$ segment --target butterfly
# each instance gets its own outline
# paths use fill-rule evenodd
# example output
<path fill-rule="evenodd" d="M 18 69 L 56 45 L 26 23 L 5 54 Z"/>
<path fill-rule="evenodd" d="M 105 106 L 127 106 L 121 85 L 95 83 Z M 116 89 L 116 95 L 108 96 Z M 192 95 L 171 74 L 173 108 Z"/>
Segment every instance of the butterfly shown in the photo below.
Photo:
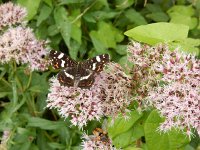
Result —
<path fill-rule="evenodd" d="M 101 128 L 96 128 L 93 130 L 93 134 L 95 137 L 94 141 L 95 140 L 96 141 L 100 141 L 104 143 L 105 144 L 110 142 L 109 138 L 108 137 L 108 133 Z"/>
<path fill-rule="evenodd" d="M 63 53 L 58 51 L 51 50 L 49 56 L 50 62 L 54 69 L 60 69 L 62 70 L 58 73 L 57 78 L 60 84 L 66 86 L 71 87 L 71 86 L 83 88 L 90 88 L 93 84 L 95 80 L 95 74 L 96 74 L 102 71 L 106 63 L 107 64 L 110 60 L 110 58 L 108 54 L 102 54 L 82 62 L 78 62 L 70 58 L 70 57 Z"/>

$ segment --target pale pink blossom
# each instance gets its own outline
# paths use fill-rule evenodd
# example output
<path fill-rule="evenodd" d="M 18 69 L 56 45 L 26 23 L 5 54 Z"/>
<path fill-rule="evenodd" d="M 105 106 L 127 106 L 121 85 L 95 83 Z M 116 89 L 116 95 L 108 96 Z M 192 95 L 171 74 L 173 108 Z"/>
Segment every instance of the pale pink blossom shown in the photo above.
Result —
<path fill-rule="evenodd" d="M 185 54 L 181 52 L 177 49 L 173 51 L 170 51 L 167 46 L 160 45 L 152 47 L 145 45 L 143 46 L 138 43 L 133 42 L 128 46 L 129 54 L 129 61 L 134 63 L 133 75 L 134 83 L 134 89 L 137 94 L 135 97 L 140 103 L 149 104 L 146 106 L 153 106 L 160 112 L 161 116 L 165 116 L 165 120 L 158 129 L 161 131 L 166 132 L 174 128 L 180 129 L 190 137 L 193 133 L 192 132 L 192 128 L 196 129 L 199 135 L 200 135 L 200 73 L 200 60 L 196 59 L 193 55 L 189 54 Z"/>
<path fill-rule="evenodd" d="M 47 69 L 48 63 L 46 59 L 44 58 L 45 56 L 48 52 L 44 45 L 47 44 L 43 41 L 38 41 L 35 37 L 32 31 L 33 30 L 29 28 L 25 28 L 21 26 L 19 26 L 15 28 L 9 28 L 4 34 L 0 36 L 0 63 L 7 63 L 13 60 L 18 64 L 28 64 L 28 66 L 31 71 L 36 70 L 40 70 L 42 71 Z"/>
<path fill-rule="evenodd" d="M 10 26 L 15 24 L 24 23 L 24 18 L 26 17 L 27 13 L 26 9 L 18 5 L 14 5 L 13 3 L 9 2 L 1 5 L 0 6 L 0 31 L 3 27 L 8 26 Z"/>
<path fill-rule="evenodd" d="M 154 106 L 157 108 L 161 115 L 165 117 L 165 120 L 158 129 L 161 131 L 168 132 L 166 131 L 173 129 L 171 128 L 176 128 L 180 129 L 190 137 L 192 134 L 192 128 L 196 129 L 199 135 L 200 135 L 200 99 L 199 91 L 200 93 L 200 87 L 198 86 L 194 87 L 190 83 L 172 82 L 172 83 L 162 86 L 155 88 L 154 91 L 150 92 L 149 95 L 148 99 L 152 101 Z"/>
<path fill-rule="evenodd" d="M 58 80 L 54 77 L 50 79 L 51 84 L 50 88 L 50 92 L 47 99 L 47 107 L 52 108 L 56 108 L 61 116 L 65 118 L 70 117 L 71 122 L 72 124 L 81 128 L 86 125 L 88 121 L 93 120 L 98 120 L 104 116 L 109 116 L 116 117 L 120 113 L 124 113 L 127 111 L 126 107 L 130 104 L 131 100 L 131 85 L 130 87 L 131 82 L 130 78 L 124 73 L 119 65 L 113 63 L 109 63 L 107 71 L 102 71 L 100 74 L 96 75 L 94 85 L 89 89 L 82 89 L 78 87 L 73 87 L 61 86 Z"/>

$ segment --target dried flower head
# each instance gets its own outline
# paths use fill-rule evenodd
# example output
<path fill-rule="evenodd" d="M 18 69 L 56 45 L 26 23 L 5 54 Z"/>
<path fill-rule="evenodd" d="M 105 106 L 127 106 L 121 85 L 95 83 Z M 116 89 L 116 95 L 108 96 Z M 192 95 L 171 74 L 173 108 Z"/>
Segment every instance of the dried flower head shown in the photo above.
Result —
<path fill-rule="evenodd" d="M 1 5 L 0 6 L 0 31 L 3 27 L 8 26 L 9 26 L 19 23 L 23 23 L 24 18 L 26 17 L 27 13 L 26 9 L 18 5 L 14 5 L 13 3 L 9 2 Z"/>
<path fill-rule="evenodd" d="M 31 71 L 32 70 L 39 70 L 43 71 L 43 70 L 47 69 L 48 62 L 44 59 L 44 57 L 47 53 L 47 49 L 45 49 L 45 42 L 43 41 L 38 41 L 35 37 L 31 29 L 19 26 L 15 28 L 9 28 L 4 34 L 0 36 L 0 63 L 7 63 L 12 60 L 16 61 L 17 64 L 28 64 Z"/>
<path fill-rule="evenodd" d="M 100 128 L 96 128 L 93 132 L 93 135 L 88 135 L 84 133 L 82 138 L 84 139 L 82 143 L 83 150 L 116 150 L 115 146 L 114 148 L 111 140 L 108 136 L 107 133 L 107 132 Z"/>
<path fill-rule="evenodd" d="M 200 99 L 199 92 L 200 94 L 200 61 L 194 58 L 194 56 L 182 53 L 176 49 L 175 51 L 171 52 L 166 46 L 160 45 L 155 47 L 143 46 L 143 47 L 138 43 L 132 43 L 129 47 L 130 57 L 129 55 L 129 60 L 135 64 L 133 71 L 133 79 L 137 80 L 135 84 L 136 89 L 135 91 L 139 94 L 135 97 L 137 98 L 142 101 L 142 100 L 152 105 L 166 118 L 165 122 L 160 125 L 159 129 L 165 132 L 173 128 L 178 128 L 184 131 L 188 136 L 192 136 L 192 128 L 196 129 L 200 136 L 200 111 L 199 107 Z"/>
<path fill-rule="evenodd" d="M 119 113 L 124 111 L 131 101 L 130 98 L 130 84 L 131 80 L 129 79 L 118 65 L 113 63 L 109 63 L 108 66 L 109 69 L 105 72 L 103 70 L 100 74 L 96 75 L 95 81 L 93 85 L 90 89 L 82 89 L 78 87 L 73 87 L 61 86 L 57 78 L 52 77 L 50 81 L 51 83 L 50 92 L 47 99 L 47 107 L 54 108 L 58 109 L 58 111 L 64 118 L 71 117 L 71 121 L 73 125 L 77 125 L 80 128 L 87 124 L 88 121 L 93 120 L 99 120 L 103 115 L 110 116 L 115 116 Z"/>

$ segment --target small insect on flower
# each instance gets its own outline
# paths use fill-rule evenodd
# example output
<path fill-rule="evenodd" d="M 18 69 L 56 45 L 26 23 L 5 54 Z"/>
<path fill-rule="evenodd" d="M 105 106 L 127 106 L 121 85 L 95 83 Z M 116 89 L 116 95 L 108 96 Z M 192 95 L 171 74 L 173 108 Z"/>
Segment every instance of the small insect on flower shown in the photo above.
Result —
<path fill-rule="evenodd" d="M 95 134 L 95 139 L 94 140 L 103 142 L 104 144 L 109 143 L 110 143 L 110 141 L 108 137 L 108 133 L 104 130 L 101 128 L 95 128 L 93 131 L 94 136 Z"/>
<path fill-rule="evenodd" d="M 93 131 L 93 135 L 89 135 L 85 134 L 83 135 L 83 139 L 86 139 L 83 142 L 82 147 L 83 145 L 83 150 L 117 150 L 112 143 L 112 141 L 108 136 L 108 135 L 107 131 L 103 128 L 95 128 Z"/>
<path fill-rule="evenodd" d="M 65 54 L 61 52 L 52 50 L 50 53 L 49 58 L 50 58 L 50 62 L 54 69 L 60 69 L 62 70 L 58 73 L 57 80 L 58 78 L 60 84 L 66 86 L 71 87 L 71 86 L 83 88 L 89 88 L 93 85 L 95 78 L 95 74 L 96 74 L 102 71 L 106 63 L 107 64 L 110 60 L 109 56 L 110 55 L 106 54 L 99 55 L 91 59 L 87 60 L 83 62 L 77 62 Z"/>

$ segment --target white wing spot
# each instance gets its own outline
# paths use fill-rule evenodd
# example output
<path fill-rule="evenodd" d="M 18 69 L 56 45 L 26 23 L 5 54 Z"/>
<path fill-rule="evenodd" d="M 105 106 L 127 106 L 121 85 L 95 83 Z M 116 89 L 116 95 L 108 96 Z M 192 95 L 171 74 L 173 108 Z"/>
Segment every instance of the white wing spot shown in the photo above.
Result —
<path fill-rule="evenodd" d="M 61 67 L 64 67 L 65 63 L 65 61 L 61 60 Z"/>
<path fill-rule="evenodd" d="M 97 63 L 98 62 L 102 61 L 101 60 L 99 56 L 96 56 Z"/>
<path fill-rule="evenodd" d="M 89 74 L 89 75 L 81 77 L 80 80 L 84 80 L 89 78 L 90 77 L 92 73 Z"/>
<path fill-rule="evenodd" d="M 64 71 L 65 75 L 70 78 L 73 79 L 74 79 L 74 76 L 71 75 Z"/>
<path fill-rule="evenodd" d="M 64 55 L 64 53 L 61 53 L 58 57 L 58 59 L 61 59 Z"/>
<path fill-rule="evenodd" d="M 92 66 L 92 70 L 95 70 L 96 68 L 96 63 L 93 63 Z"/>

